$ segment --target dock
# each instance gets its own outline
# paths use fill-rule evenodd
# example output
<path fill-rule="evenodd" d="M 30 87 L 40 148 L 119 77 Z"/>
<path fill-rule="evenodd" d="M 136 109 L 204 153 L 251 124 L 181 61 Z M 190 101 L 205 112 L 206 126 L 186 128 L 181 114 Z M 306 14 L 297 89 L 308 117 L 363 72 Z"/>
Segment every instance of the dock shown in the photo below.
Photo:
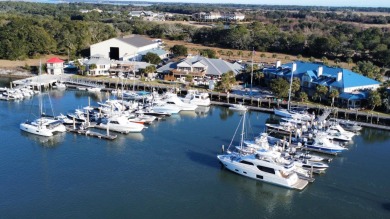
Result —
<path fill-rule="evenodd" d="M 112 135 L 110 134 L 108 135 L 93 131 L 92 131 L 88 129 L 82 129 L 70 127 L 66 127 L 66 130 L 69 132 L 87 136 L 96 137 L 100 139 L 113 140 L 117 138 L 117 135 Z"/>

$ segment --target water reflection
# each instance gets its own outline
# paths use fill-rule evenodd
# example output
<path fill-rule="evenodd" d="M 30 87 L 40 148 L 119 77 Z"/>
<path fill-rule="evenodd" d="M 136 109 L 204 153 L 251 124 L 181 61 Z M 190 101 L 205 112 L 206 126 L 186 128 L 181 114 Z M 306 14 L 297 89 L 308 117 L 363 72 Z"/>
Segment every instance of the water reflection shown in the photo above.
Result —
<path fill-rule="evenodd" d="M 364 142 L 369 143 L 378 142 L 382 142 L 386 141 L 390 139 L 390 132 L 385 130 L 371 129 L 367 128 L 363 128 L 361 132 L 361 136 Z"/>
<path fill-rule="evenodd" d="M 224 183 L 228 183 L 241 191 L 237 192 L 242 195 L 243 198 L 250 198 L 260 206 L 265 209 L 264 210 L 270 214 L 266 216 L 263 214 L 262 218 L 268 217 L 272 215 L 281 209 L 276 209 L 282 207 L 286 210 L 290 209 L 292 205 L 294 195 L 301 193 L 299 191 L 284 188 L 267 183 L 240 176 L 240 175 L 234 173 L 222 167 L 219 176 Z"/>
<path fill-rule="evenodd" d="M 234 112 L 225 107 L 221 107 L 220 110 L 220 114 L 219 116 L 221 120 L 227 120 L 228 118 L 233 116 L 234 114 Z"/>
<path fill-rule="evenodd" d="M 60 144 L 60 143 L 64 142 L 66 134 L 65 132 L 63 133 L 57 133 L 54 135 L 49 137 L 41 136 L 29 133 L 22 131 L 20 131 L 22 136 L 26 137 L 30 140 L 35 142 L 44 147 L 50 148 L 54 148 Z"/>
<path fill-rule="evenodd" d="M 61 90 L 55 89 L 50 91 L 50 96 L 55 99 L 60 99 L 65 95 L 66 91 L 65 90 Z"/>
<path fill-rule="evenodd" d="M 210 106 L 198 106 L 195 110 L 195 112 L 198 116 L 202 118 L 203 116 L 203 118 L 207 117 L 208 114 L 210 110 Z"/>
<path fill-rule="evenodd" d="M 197 116 L 196 112 L 192 110 L 190 111 L 180 111 L 179 115 L 185 117 L 196 118 Z"/>
<path fill-rule="evenodd" d="M 109 93 L 96 92 L 80 91 L 75 91 L 75 97 L 79 99 L 79 98 L 86 97 L 91 97 L 92 100 L 96 102 L 101 102 L 103 99 L 103 97 L 108 98 L 110 97 L 106 95 Z"/>

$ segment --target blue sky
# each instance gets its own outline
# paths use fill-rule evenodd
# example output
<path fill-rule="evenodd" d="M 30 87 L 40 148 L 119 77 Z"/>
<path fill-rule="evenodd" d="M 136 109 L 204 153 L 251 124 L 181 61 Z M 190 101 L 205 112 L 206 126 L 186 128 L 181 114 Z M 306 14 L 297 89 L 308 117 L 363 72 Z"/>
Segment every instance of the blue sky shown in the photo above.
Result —
<path fill-rule="evenodd" d="M 249 4 L 256 4 L 279 5 L 305 5 L 310 6 L 314 5 L 319 6 L 344 6 L 367 7 L 390 7 L 390 0 L 348 0 L 350 1 L 342 0 L 271 0 L 273 1 L 267 0 L 147 0 L 145 1 L 154 2 L 184 2 L 207 3 L 226 3 Z"/>

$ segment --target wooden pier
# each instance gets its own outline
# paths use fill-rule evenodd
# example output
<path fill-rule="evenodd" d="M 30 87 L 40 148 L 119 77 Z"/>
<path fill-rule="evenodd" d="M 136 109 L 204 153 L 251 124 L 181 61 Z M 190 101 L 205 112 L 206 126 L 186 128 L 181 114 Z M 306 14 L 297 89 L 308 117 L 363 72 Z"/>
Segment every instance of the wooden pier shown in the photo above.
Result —
<path fill-rule="evenodd" d="M 88 129 L 83 129 L 70 127 L 66 127 L 66 130 L 69 132 L 75 133 L 81 135 L 89 136 L 94 137 L 96 137 L 100 139 L 113 140 L 117 138 L 117 135 L 112 135 L 110 134 L 108 135 L 97 132 L 92 131 Z"/>
<path fill-rule="evenodd" d="M 176 83 L 164 83 L 154 84 L 138 81 L 132 81 L 120 79 L 95 78 L 75 77 L 71 75 L 63 74 L 65 75 L 41 75 L 40 77 L 46 78 L 43 86 L 48 86 L 58 80 L 73 82 L 73 86 L 86 86 L 103 88 L 102 91 L 109 92 L 113 90 L 120 89 L 143 91 L 153 91 L 164 92 L 169 90 L 173 90 L 182 96 L 187 93 L 187 89 L 184 85 Z M 310 112 L 314 112 L 316 115 L 320 115 L 329 110 L 331 111 L 329 116 L 334 118 L 357 121 L 360 126 L 386 130 L 390 130 L 390 115 L 372 113 L 365 111 L 354 110 L 335 108 L 331 108 L 318 105 L 309 105 L 304 103 L 292 102 L 291 107 L 303 107 L 308 108 Z M 229 106 L 229 104 L 242 103 L 247 106 L 251 110 L 272 113 L 274 108 L 287 108 L 287 102 L 268 97 L 264 97 L 262 98 L 254 96 L 225 93 L 220 92 L 206 91 L 209 93 L 212 104 Z M 36 78 L 29 78 L 27 79 L 23 79 L 25 84 L 37 80 Z M 18 81 L 11 82 L 15 84 L 19 84 Z M 55 79 L 51 79 L 51 77 L 55 77 Z M 72 83 L 68 83 L 66 84 L 71 85 Z"/>

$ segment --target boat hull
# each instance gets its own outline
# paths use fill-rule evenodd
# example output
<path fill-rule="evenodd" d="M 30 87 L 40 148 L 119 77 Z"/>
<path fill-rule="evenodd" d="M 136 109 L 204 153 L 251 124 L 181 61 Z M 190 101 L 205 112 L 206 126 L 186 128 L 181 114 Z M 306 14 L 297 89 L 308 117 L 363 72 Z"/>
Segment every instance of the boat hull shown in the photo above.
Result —
<path fill-rule="evenodd" d="M 295 173 L 294 177 L 288 178 L 284 178 L 275 174 L 271 174 L 266 172 L 259 171 L 255 166 L 249 166 L 236 161 L 230 158 L 231 155 L 218 155 L 217 157 L 224 167 L 233 172 L 250 178 L 268 183 L 280 186 L 291 189 L 303 190 L 307 185 L 308 181 L 297 178 L 299 177 Z"/>

